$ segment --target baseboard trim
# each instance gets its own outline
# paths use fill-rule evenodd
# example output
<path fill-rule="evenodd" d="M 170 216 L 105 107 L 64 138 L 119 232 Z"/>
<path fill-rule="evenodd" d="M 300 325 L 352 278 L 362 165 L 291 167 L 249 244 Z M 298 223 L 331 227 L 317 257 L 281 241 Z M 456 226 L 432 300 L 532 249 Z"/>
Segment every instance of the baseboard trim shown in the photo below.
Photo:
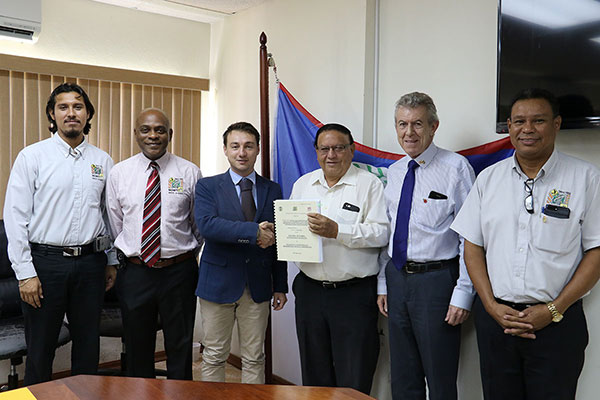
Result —
<path fill-rule="evenodd" d="M 238 356 L 231 354 L 230 354 L 227 360 L 228 363 L 233 366 L 241 370 L 242 368 L 241 358 Z M 283 378 L 274 374 L 273 373 L 272 378 L 273 382 L 270 382 L 270 384 L 285 385 L 295 385 L 294 383 L 290 382 Z"/>

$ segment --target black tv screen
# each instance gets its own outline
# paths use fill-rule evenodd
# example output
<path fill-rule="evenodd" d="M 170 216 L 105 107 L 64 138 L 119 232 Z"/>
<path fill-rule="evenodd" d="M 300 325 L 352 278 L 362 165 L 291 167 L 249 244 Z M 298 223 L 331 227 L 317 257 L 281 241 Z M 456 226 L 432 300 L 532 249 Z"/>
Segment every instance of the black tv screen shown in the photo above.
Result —
<path fill-rule="evenodd" d="M 504 133 L 508 132 L 506 121 L 510 114 L 510 103 L 515 94 L 523 89 L 535 87 L 550 90 L 559 100 L 563 120 L 562 129 L 600 128 L 600 0 L 499 0 L 498 64 L 497 71 L 497 133 Z"/>

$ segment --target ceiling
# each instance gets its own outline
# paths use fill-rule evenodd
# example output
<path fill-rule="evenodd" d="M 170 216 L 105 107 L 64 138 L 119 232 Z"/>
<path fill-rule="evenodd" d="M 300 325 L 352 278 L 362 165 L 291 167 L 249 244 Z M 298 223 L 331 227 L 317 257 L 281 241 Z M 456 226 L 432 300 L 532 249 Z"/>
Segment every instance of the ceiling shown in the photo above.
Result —
<path fill-rule="evenodd" d="M 92 0 L 97 2 L 109 4 L 173 17 L 187 19 L 200 22 L 215 22 L 228 16 L 260 4 L 267 0 Z"/>

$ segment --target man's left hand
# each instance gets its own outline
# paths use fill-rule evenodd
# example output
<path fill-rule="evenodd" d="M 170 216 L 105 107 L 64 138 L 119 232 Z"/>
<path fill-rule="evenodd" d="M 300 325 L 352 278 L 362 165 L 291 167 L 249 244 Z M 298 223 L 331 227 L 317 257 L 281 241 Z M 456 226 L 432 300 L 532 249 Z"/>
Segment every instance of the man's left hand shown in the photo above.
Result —
<path fill-rule="evenodd" d="M 462 308 L 456 307 L 452 305 L 449 305 L 447 313 L 445 320 L 449 325 L 454 326 L 458 325 L 464 322 L 468 317 L 470 313 L 469 311 Z"/>
<path fill-rule="evenodd" d="M 519 313 L 518 317 L 507 315 L 504 318 L 510 321 L 517 321 L 531 324 L 533 327 L 530 332 L 531 338 L 535 338 L 535 335 L 531 335 L 534 332 L 543 329 L 552 322 L 552 316 L 546 304 L 541 304 L 529 307 Z M 519 330 L 506 329 L 505 333 L 519 336 L 523 333 Z"/>
<path fill-rule="evenodd" d="M 107 265 L 105 269 L 105 291 L 107 291 L 111 289 L 114 285 L 116 280 L 117 272 L 117 268 L 113 265 Z"/>
<path fill-rule="evenodd" d="M 277 292 L 276 291 L 273 295 L 273 302 L 272 306 L 274 311 L 278 311 L 282 309 L 284 309 L 283 308 L 287 301 L 287 297 L 285 293 Z"/>
<path fill-rule="evenodd" d="M 320 236 L 328 238 L 336 238 L 338 234 L 338 224 L 334 221 L 323 215 L 318 213 L 308 213 L 308 222 L 309 230 L 314 233 Z"/>

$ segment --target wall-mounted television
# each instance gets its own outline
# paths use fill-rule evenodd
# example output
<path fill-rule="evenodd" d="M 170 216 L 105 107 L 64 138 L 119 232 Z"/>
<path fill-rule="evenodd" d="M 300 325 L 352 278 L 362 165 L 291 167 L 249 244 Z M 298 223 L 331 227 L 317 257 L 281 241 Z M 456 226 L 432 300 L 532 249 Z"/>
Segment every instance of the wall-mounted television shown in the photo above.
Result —
<path fill-rule="evenodd" d="M 559 100 L 563 120 L 562 129 L 600 128 L 600 0 L 499 0 L 497 87 L 497 120 L 496 129 L 499 134 L 508 132 L 506 121 L 510 114 L 510 103 L 515 94 L 522 89 L 536 87 L 550 90 Z"/>

